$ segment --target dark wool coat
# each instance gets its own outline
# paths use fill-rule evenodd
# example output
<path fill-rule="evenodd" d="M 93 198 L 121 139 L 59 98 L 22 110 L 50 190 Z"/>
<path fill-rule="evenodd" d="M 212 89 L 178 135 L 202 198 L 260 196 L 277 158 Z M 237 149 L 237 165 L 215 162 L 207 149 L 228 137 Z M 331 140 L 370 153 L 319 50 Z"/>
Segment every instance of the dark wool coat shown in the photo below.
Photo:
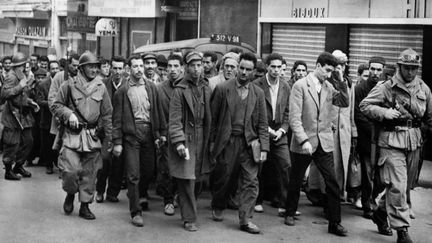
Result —
<path fill-rule="evenodd" d="M 189 83 L 187 75 L 182 81 L 178 83 L 174 91 L 170 102 L 169 111 L 169 124 L 168 129 L 169 137 L 168 164 L 171 176 L 183 179 L 197 179 L 197 176 L 204 174 L 210 173 L 212 168 L 212 164 L 209 157 L 209 141 L 211 121 L 210 101 L 211 91 L 207 85 L 204 86 L 204 106 L 203 139 L 199 141 L 194 140 L 195 128 L 195 122 L 192 90 Z M 180 157 L 177 152 L 176 147 L 180 143 L 184 143 L 185 147 L 189 149 L 190 159 L 186 160 Z M 196 149 L 199 147 L 203 148 L 203 160 L 200 168 L 196 168 Z M 202 146 L 197 145 L 201 142 Z"/>

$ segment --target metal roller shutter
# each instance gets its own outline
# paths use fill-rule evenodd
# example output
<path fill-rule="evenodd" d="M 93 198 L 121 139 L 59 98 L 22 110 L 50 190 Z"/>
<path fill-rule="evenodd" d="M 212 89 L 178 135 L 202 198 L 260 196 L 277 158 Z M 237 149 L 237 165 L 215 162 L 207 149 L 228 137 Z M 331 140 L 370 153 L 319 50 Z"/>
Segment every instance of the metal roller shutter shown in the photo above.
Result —
<path fill-rule="evenodd" d="M 291 69 L 295 61 L 302 60 L 306 62 L 310 71 L 315 67 L 316 60 L 319 54 L 325 50 L 325 26 L 298 25 L 286 24 L 274 24 L 272 34 L 272 51 L 281 54 L 287 62 L 288 69 Z"/>
<path fill-rule="evenodd" d="M 367 63 L 371 56 L 381 56 L 385 58 L 387 64 L 396 64 L 399 53 L 408 48 L 412 48 L 422 56 L 423 38 L 423 30 L 421 27 L 405 26 L 351 26 L 349 40 L 349 75 L 352 77 L 357 77 L 357 69 L 359 64 L 363 63 Z M 421 76 L 421 67 L 419 71 L 419 76 Z"/>

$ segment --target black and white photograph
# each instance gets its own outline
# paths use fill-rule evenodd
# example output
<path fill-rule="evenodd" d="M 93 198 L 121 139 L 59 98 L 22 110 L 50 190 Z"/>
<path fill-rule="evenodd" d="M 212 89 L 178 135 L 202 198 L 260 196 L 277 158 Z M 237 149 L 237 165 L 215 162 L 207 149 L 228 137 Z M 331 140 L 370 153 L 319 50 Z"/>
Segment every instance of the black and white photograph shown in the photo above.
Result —
<path fill-rule="evenodd" d="M 219 243 L 340 242 L 431 243 L 432 212 L 432 0 L 0 0 L 0 199 L 0 243 L 83 243 L 152 242 Z"/>

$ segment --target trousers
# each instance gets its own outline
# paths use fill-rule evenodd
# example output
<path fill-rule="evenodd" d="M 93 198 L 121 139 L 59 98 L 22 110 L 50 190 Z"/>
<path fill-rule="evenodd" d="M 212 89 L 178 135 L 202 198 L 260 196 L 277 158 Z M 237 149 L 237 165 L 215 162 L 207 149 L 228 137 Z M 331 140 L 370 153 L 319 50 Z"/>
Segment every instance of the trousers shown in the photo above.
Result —
<path fill-rule="evenodd" d="M 131 215 L 134 215 L 141 212 L 141 208 L 139 204 L 139 199 L 142 197 L 147 197 L 147 193 L 148 187 L 154 175 L 155 161 L 155 147 L 152 133 L 151 126 L 147 124 L 141 124 L 137 123 L 136 126 L 137 134 L 134 136 L 126 136 L 123 140 L 123 151 L 127 181 L 129 204 Z"/>
<path fill-rule="evenodd" d="M 391 228 L 396 229 L 402 227 L 410 227 L 410 221 L 408 199 L 411 186 L 414 182 L 418 168 L 418 164 L 420 159 L 420 149 L 412 151 L 407 151 L 399 149 L 380 148 L 379 168 L 381 180 L 385 186 L 385 194 L 379 201 L 377 210 L 378 214 L 376 215 L 382 215 L 383 219 L 386 215 L 388 216 Z"/>
<path fill-rule="evenodd" d="M 167 154 L 168 146 L 162 146 L 157 153 L 157 180 L 156 193 L 164 198 L 164 204 L 172 204 L 174 200 L 174 194 L 176 190 L 176 186 L 175 181 L 170 175 L 168 165 L 168 158 Z"/>
<path fill-rule="evenodd" d="M 100 151 L 90 152 L 78 152 L 63 146 L 59 155 L 59 165 L 62 175 L 62 184 L 63 190 L 70 194 L 79 193 L 79 201 L 83 203 L 91 203 L 93 200 L 95 190 L 96 176 L 97 172 L 101 166 L 102 161 Z"/>
<path fill-rule="evenodd" d="M 316 150 L 312 155 L 293 153 L 292 164 L 290 175 L 290 179 L 287 196 L 286 207 L 286 215 L 294 217 L 296 211 L 297 211 L 300 194 L 300 190 L 305 172 L 312 160 L 313 160 L 324 179 L 326 185 L 327 205 L 329 216 L 328 218 L 331 223 L 341 223 L 340 191 L 340 189 L 336 180 L 335 173 L 333 156 L 333 152 L 324 152 L 320 144 L 319 144 Z"/>
<path fill-rule="evenodd" d="M 179 204 L 181 216 L 183 222 L 191 222 L 195 223 L 197 220 L 197 199 L 201 191 L 203 183 L 201 179 L 197 178 L 197 180 L 175 178 L 175 182 L 177 186 L 178 190 L 179 198 Z"/>
<path fill-rule="evenodd" d="M 211 175 L 212 179 L 211 180 L 212 183 L 211 188 L 213 195 L 211 204 L 212 208 L 222 210 L 227 208 L 227 200 L 232 192 L 237 190 L 237 182 L 240 189 L 239 202 L 239 221 L 241 226 L 247 224 L 252 216 L 257 197 L 259 192 L 257 175 L 258 175 L 259 164 L 255 163 L 252 156 L 252 151 L 247 145 L 243 136 L 232 136 L 226 146 L 220 155 L 218 156 L 217 163 Z"/>
<path fill-rule="evenodd" d="M 3 145 L 3 163 L 6 165 L 12 165 L 15 161 L 16 165 L 23 165 L 27 159 L 32 149 L 33 143 L 32 128 L 25 128 L 22 130 L 17 129 L 13 129 L 5 127 L 3 131 L 2 139 Z"/>
<path fill-rule="evenodd" d="M 106 189 L 106 191 L 109 196 L 117 197 L 121 190 L 121 185 L 123 177 L 124 171 L 123 154 L 118 157 L 112 156 L 112 153 L 107 152 L 108 146 L 108 142 L 105 138 L 102 145 L 102 159 L 103 163 L 102 168 L 98 171 L 97 176 L 96 191 L 100 194 L 104 194 Z M 107 180 L 108 182 L 108 188 L 107 185 Z"/>
<path fill-rule="evenodd" d="M 52 149 L 52 146 L 55 139 L 55 135 L 51 134 L 48 129 L 41 128 L 40 131 L 41 136 L 40 137 L 40 160 L 39 165 L 42 161 L 46 167 L 49 168 L 53 168 L 54 164 L 58 165 L 57 164 L 58 158 L 58 152 Z"/>

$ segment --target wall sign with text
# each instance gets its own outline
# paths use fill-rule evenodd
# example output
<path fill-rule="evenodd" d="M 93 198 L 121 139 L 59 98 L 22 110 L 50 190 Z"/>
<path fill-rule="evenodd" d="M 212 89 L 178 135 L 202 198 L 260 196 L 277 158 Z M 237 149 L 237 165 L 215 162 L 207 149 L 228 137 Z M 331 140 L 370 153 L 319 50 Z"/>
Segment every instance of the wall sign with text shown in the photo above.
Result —
<path fill-rule="evenodd" d="M 322 8 L 318 8 L 316 7 L 314 8 L 294 8 L 292 13 L 292 17 L 295 18 L 325 18 L 326 16 L 326 8 L 320 7 Z"/>

